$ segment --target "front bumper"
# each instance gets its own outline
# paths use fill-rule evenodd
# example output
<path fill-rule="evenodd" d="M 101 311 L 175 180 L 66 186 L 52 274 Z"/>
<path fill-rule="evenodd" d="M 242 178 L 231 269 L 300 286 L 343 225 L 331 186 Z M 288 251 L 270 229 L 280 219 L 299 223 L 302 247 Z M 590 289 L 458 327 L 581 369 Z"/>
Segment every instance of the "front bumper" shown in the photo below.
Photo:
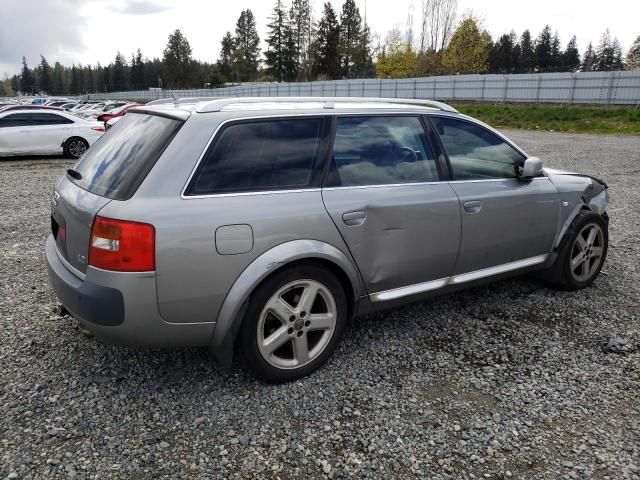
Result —
<path fill-rule="evenodd" d="M 85 328 L 107 343 L 137 347 L 157 347 L 208 346 L 216 323 L 167 323 L 158 312 L 155 274 L 110 272 L 89 267 L 85 279 L 77 277 L 59 258 L 54 238 L 50 234 L 45 245 L 46 263 L 51 284 L 59 300 L 72 315 Z"/>

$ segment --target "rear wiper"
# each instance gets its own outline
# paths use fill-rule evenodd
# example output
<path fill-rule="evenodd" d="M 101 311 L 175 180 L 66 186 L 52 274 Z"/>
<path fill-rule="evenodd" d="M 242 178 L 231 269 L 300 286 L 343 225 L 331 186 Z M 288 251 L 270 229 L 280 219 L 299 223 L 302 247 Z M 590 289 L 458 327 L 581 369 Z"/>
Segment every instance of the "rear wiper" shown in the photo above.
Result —
<path fill-rule="evenodd" d="M 73 178 L 77 180 L 81 180 L 82 178 L 82 174 L 77 171 L 73 169 L 69 168 L 68 170 L 67 168 L 67 174 Z"/>

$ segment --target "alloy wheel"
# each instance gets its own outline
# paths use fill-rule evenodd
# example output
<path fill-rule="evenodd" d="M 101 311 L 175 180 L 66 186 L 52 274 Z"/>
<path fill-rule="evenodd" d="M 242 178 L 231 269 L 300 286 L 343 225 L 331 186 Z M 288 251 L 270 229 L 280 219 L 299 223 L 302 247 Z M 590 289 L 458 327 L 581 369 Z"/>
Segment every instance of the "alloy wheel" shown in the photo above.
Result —
<path fill-rule="evenodd" d="M 264 360 L 276 368 L 285 369 L 299 368 L 311 362 L 321 354 L 330 342 L 336 328 L 337 308 L 333 294 L 325 285 L 315 280 L 306 279 L 293 281 L 285 285 L 270 297 L 262 311 L 258 322 L 257 331 L 258 349 Z"/>
<path fill-rule="evenodd" d="M 597 271 L 600 265 L 604 251 L 604 233 L 601 227 L 597 224 L 593 223 L 589 223 L 582 228 L 576 237 L 571 250 L 570 261 L 570 271 L 575 280 L 579 282 L 584 282 L 589 280 Z"/>
<path fill-rule="evenodd" d="M 70 140 L 68 148 L 69 152 L 74 158 L 78 158 L 86 152 L 87 148 L 86 144 L 81 140 L 78 139 L 74 140 Z"/>

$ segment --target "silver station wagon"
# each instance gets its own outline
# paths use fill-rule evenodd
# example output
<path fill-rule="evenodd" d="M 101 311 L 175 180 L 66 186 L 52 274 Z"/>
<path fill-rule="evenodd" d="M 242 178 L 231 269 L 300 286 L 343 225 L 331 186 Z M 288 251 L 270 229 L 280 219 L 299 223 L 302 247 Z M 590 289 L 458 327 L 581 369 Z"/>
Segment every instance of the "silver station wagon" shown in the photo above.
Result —
<path fill-rule="evenodd" d="M 570 290 L 588 287 L 599 274 L 608 246 L 607 184 L 589 176 L 545 169 L 538 158 L 531 157 L 495 130 L 439 102 L 396 99 L 314 97 L 310 98 L 229 98 L 204 101 L 184 99 L 133 109 L 98 141 L 54 186 L 51 217 L 52 233 L 45 244 L 49 275 L 59 300 L 81 325 L 105 341 L 134 347 L 209 346 L 220 361 L 228 365 L 236 351 L 255 375 L 268 382 L 285 382 L 307 375 L 322 365 L 333 352 L 351 317 L 512 275 L 538 271 L 551 285 Z"/>

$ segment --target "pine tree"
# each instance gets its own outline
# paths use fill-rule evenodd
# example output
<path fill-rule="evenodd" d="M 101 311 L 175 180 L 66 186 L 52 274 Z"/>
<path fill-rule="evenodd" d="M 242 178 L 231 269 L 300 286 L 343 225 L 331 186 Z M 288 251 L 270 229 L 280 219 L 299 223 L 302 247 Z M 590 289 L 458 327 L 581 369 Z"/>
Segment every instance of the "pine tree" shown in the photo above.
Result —
<path fill-rule="evenodd" d="M 355 59 L 361 47 L 362 27 L 362 19 L 358 8 L 354 0 L 345 0 L 340 17 L 340 39 L 339 50 L 340 54 L 342 75 L 346 78 L 354 78 L 357 74 L 354 68 Z"/>
<path fill-rule="evenodd" d="M 40 77 L 39 81 L 40 89 L 46 93 L 51 95 L 52 83 L 51 69 L 45 57 L 41 55 L 40 72 Z"/>
<path fill-rule="evenodd" d="M 529 30 L 525 30 L 522 34 L 520 42 L 520 73 L 531 73 L 534 69 L 536 60 L 535 55 L 533 44 Z"/>
<path fill-rule="evenodd" d="M 551 40 L 551 56 L 550 67 L 551 71 L 561 71 L 563 68 L 563 53 L 560 46 L 560 41 L 557 30 Z"/>
<path fill-rule="evenodd" d="M 24 95 L 25 93 L 36 94 L 38 91 L 34 74 L 27 64 L 26 58 L 23 55 L 22 62 L 22 66 L 23 64 L 21 75 L 20 87 Z"/>
<path fill-rule="evenodd" d="M 111 82 L 113 91 L 124 91 L 128 89 L 127 81 L 126 65 L 126 61 L 123 55 L 118 51 L 116 55 L 115 60 L 112 67 L 111 76 Z"/>
<path fill-rule="evenodd" d="M 563 54 L 562 65 L 564 70 L 567 71 L 574 72 L 578 70 L 580 66 L 580 60 L 579 51 L 578 51 L 576 38 L 574 35 L 569 42 Z"/>
<path fill-rule="evenodd" d="M 454 32 L 450 42 L 444 52 L 442 59 L 442 64 L 449 73 L 454 74 L 462 74 L 483 73 L 487 71 L 488 67 L 488 56 L 491 39 L 490 35 L 485 30 L 481 30 L 479 23 L 474 17 L 470 16 L 463 20 Z"/>
<path fill-rule="evenodd" d="M 323 9 L 323 13 L 317 27 L 317 35 L 314 49 L 316 53 L 313 62 L 312 70 L 314 78 L 325 78 L 331 80 L 340 79 L 340 59 L 339 54 L 340 28 L 336 13 L 330 2 L 325 2 Z"/>
<path fill-rule="evenodd" d="M 91 93 L 95 93 L 96 89 L 95 88 L 95 81 L 94 70 L 89 64 L 85 69 L 84 76 L 85 91 Z"/>
<path fill-rule="evenodd" d="M 144 62 L 142 53 L 139 47 L 135 56 L 132 57 L 129 80 L 131 88 L 136 90 L 145 88 L 145 81 Z"/>
<path fill-rule="evenodd" d="M 163 60 L 166 70 L 168 87 L 173 88 L 181 88 L 186 86 L 189 80 L 189 68 L 191 64 L 192 49 L 188 41 L 178 28 L 168 37 L 168 42 L 163 53 Z"/>
<path fill-rule="evenodd" d="M 297 53 L 296 64 L 300 75 L 300 79 L 306 81 L 310 80 L 311 74 L 311 64 L 309 54 L 312 38 L 312 30 L 311 9 L 309 0 L 292 0 L 290 20 L 291 20 L 291 32 L 294 43 L 294 47 Z"/>
<path fill-rule="evenodd" d="M 586 72 L 588 71 L 592 71 L 594 64 L 596 60 L 596 55 L 591 42 L 590 42 L 584 54 L 581 66 L 581 70 Z"/>
<path fill-rule="evenodd" d="M 276 4 L 274 7 L 268 28 L 268 36 L 266 42 L 269 47 L 265 54 L 265 63 L 267 68 L 267 72 L 279 81 L 284 81 L 285 77 L 285 58 L 287 46 L 287 40 L 286 35 L 291 33 L 287 27 L 287 19 L 281 0 L 276 0 Z"/>
<path fill-rule="evenodd" d="M 231 59 L 232 53 L 235 47 L 235 42 L 231 32 L 227 31 L 221 41 L 221 45 L 220 56 L 217 64 L 219 71 L 221 75 L 224 79 L 224 81 L 232 81 L 231 63 Z"/>
<path fill-rule="evenodd" d="M 612 41 L 608 28 L 602 35 L 599 44 L 595 51 L 595 60 L 593 66 L 593 70 L 598 71 L 605 71 L 620 70 L 623 68 L 621 47 L 616 37 Z"/>
<path fill-rule="evenodd" d="M 638 36 L 633 43 L 627 55 L 626 60 L 626 70 L 640 70 L 640 36 Z"/>
<path fill-rule="evenodd" d="M 514 63 L 515 34 L 503 34 L 498 40 L 497 42 L 491 44 L 488 56 L 489 66 L 489 71 L 492 73 L 499 73 L 503 74 L 508 73 L 514 73 L 516 66 Z"/>
<path fill-rule="evenodd" d="M 538 71 L 543 72 L 549 71 L 552 66 L 552 43 L 551 30 L 548 24 L 546 25 L 537 38 L 535 45 L 535 65 Z"/>
<path fill-rule="evenodd" d="M 237 74 L 239 81 L 251 81 L 256 79 L 258 72 L 260 47 L 259 46 L 260 40 L 257 32 L 255 19 L 253 13 L 249 8 L 242 11 L 236 23 L 235 38 L 235 49 L 233 54 L 235 70 Z"/>

